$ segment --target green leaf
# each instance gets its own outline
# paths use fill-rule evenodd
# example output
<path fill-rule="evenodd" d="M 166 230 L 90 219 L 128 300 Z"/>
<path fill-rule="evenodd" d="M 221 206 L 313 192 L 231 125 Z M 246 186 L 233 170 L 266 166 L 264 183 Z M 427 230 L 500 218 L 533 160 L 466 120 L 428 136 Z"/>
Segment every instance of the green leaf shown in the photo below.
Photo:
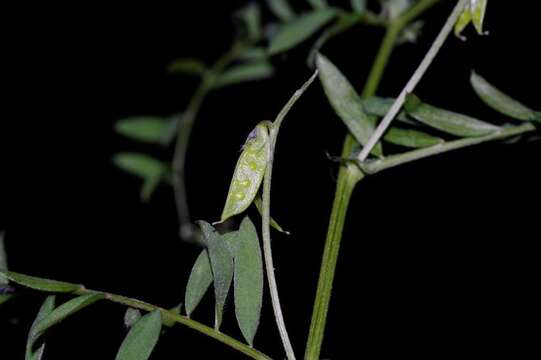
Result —
<path fill-rule="evenodd" d="M 189 58 L 181 58 L 173 61 L 168 67 L 168 71 L 172 73 L 178 74 L 182 74 L 202 76 L 206 72 L 207 68 L 205 64 L 201 60 L 197 59 Z"/>
<path fill-rule="evenodd" d="M 270 77 L 275 72 L 271 64 L 265 61 L 256 61 L 234 66 L 218 76 L 212 84 L 214 88 L 218 88 L 236 84 L 244 82 L 264 79 Z"/>
<path fill-rule="evenodd" d="M 8 269 L 7 258 L 7 254 L 5 248 L 5 246 L 4 233 L 0 233 L 0 271 L 7 271 Z M 4 287 L 8 285 L 8 279 L 4 274 L 0 273 L 0 290 Z"/>
<path fill-rule="evenodd" d="M 254 41 L 260 38 L 262 34 L 261 21 L 261 11 L 260 6 L 256 3 L 251 3 L 240 9 L 237 13 L 237 17 L 241 20 L 243 27 L 244 32 L 245 32 L 248 39 Z"/>
<path fill-rule="evenodd" d="M 374 115 L 380 117 L 384 117 L 388 112 L 394 103 L 395 99 L 391 98 L 371 97 L 361 100 L 364 110 L 370 115 Z M 403 110 L 397 115 L 396 119 L 401 122 L 411 125 L 416 125 L 417 123 L 407 116 L 407 115 Z"/>
<path fill-rule="evenodd" d="M 472 72 L 470 79 L 473 88 L 476 93 L 481 99 L 482 101 L 495 110 L 514 119 L 526 121 L 541 121 L 535 111 L 529 108 L 501 91 L 488 82 L 486 79 L 474 72 Z"/>
<path fill-rule="evenodd" d="M 141 318 L 141 311 L 137 309 L 133 308 L 128 308 L 125 313 L 124 318 L 124 324 L 127 329 L 132 328 L 137 321 Z"/>
<path fill-rule="evenodd" d="M 162 174 L 166 167 L 164 163 L 154 158 L 144 154 L 138 153 L 129 153 L 119 153 L 114 156 L 113 159 L 114 164 L 121 169 L 131 174 L 144 179 L 156 177 L 157 175 Z"/>
<path fill-rule="evenodd" d="M 238 56 L 238 59 L 246 61 L 263 61 L 267 59 L 268 55 L 266 49 L 263 47 L 250 47 L 241 51 Z"/>
<path fill-rule="evenodd" d="M 287 22 L 291 20 L 296 16 L 293 10 L 287 0 L 266 0 L 267 5 L 273 14 L 282 21 Z"/>
<path fill-rule="evenodd" d="M 214 285 L 216 305 L 216 311 L 215 328 L 219 329 L 222 321 L 223 311 L 225 303 L 233 277 L 234 268 L 232 255 L 227 244 L 222 237 L 211 225 L 204 221 L 197 221 L 198 224 L 202 231 L 208 251 L 211 266 L 214 279 Z"/>
<path fill-rule="evenodd" d="M 90 305 L 104 298 L 103 294 L 88 294 L 80 296 L 69 301 L 56 308 L 52 312 L 35 324 L 34 329 L 37 339 L 48 329 Z"/>
<path fill-rule="evenodd" d="M 433 136 L 426 133 L 415 130 L 392 127 L 387 132 L 384 137 L 384 140 L 390 143 L 410 148 L 423 148 L 433 146 L 444 143 L 444 140 L 438 137 Z"/>
<path fill-rule="evenodd" d="M 351 7 L 356 13 L 360 14 L 364 14 L 366 10 L 366 0 L 351 0 Z"/>
<path fill-rule="evenodd" d="M 375 119 L 367 114 L 364 109 L 359 96 L 353 87 L 335 65 L 322 55 L 318 54 L 316 61 L 317 67 L 319 70 L 319 76 L 326 95 L 331 105 L 337 114 L 342 120 L 356 140 L 363 145 L 367 143 L 376 126 Z M 381 144 L 377 144 L 371 152 L 375 155 L 381 157 L 382 153 Z"/>
<path fill-rule="evenodd" d="M 185 293 L 185 307 L 187 315 L 190 316 L 198 305 L 212 283 L 213 279 L 209 256 L 206 249 L 203 249 L 194 264 L 191 271 Z"/>
<path fill-rule="evenodd" d="M 83 285 L 64 282 L 35 277 L 18 273 L 12 272 L 5 272 L 0 269 L 0 275 L 4 275 L 10 280 L 18 284 L 32 289 L 49 292 L 54 292 L 69 293 L 84 289 Z"/>
<path fill-rule="evenodd" d="M 190 316 L 198 305 L 212 283 L 213 279 L 212 271 L 207 249 L 203 249 L 192 268 L 186 289 L 185 298 L 185 307 L 187 315 Z M 232 253 L 234 252 L 235 242 L 237 231 L 226 233 L 221 235 L 224 241 Z"/>
<path fill-rule="evenodd" d="M 30 329 L 27 340 L 25 355 L 25 360 L 40 360 L 44 351 L 45 344 L 41 344 L 38 349 L 34 350 L 36 341 L 41 334 L 36 331 L 37 324 L 47 317 L 53 312 L 55 305 L 55 301 L 56 299 L 54 295 L 50 295 L 52 296 L 48 296 L 42 305 Z"/>
<path fill-rule="evenodd" d="M 272 40 L 269 47 L 269 53 L 273 55 L 283 52 L 292 48 L 303 42 L 334 18 L 337 14 L 335 10 L 331 9 L 327 9 L 323 10 L 319 10 L 304 14 L 287 23 L 282 26 Z"/>
<path fill-rule="evenodd" d="M 243 336 L 251 347 L 259 324 L 261 312 L 263 293 L 263 264 L 260 246 L 256 228 L 247 216 L 242 220 L 238 233 L 236 251 L 234 255 L 234 292 L 236 317 Z"/>
<path fill-rule="evenodd" d="M 166 135 L 166 131 L 168 128 L 168 124 L 165 119 L 158 117 L 133 117 L 131 118 L 122 119 L 116 122 L 115 127 L 116 132 L 131 139 L 146 143 L 153 143 L 162 144 Z"/>
<path fill-rule="evenodd" d="M 328 8 L 328 5 L 326 0 L 307 0 L 310 5 L 315 9 L 320 10 Z"/>
<path fill-rule="evenodd" d="M 432 106 L 424 103 L 415 95 L 409 93 L 405 105 L 405 109 L 410 116 L 422 123 L 426 125 L 450 134 L 461 137 L 474 137 L 487 135 L 495 132 L 501 129 L 500 127 L 493 125 L 471 117 L 461 114 L 438 108 Z"/>
<path fill-rule="evenodd" d="M 270 225 L 276 230 L 280 232 L 285 234 L 290 235 L 290 232 L 287 231 L 282 228 L 277 221 L 275 221 L 271 216 L 270 221 Z M 259 213 L 262 215 L 262 200 L 260 196 L 258 196 L 254 199 L 254 203 Z"/>
<path fill-rule="evenodd" d="M 162 326 L 161 314 L 159 309 L 144 316 L 133 326 L 124 340 L 116 356 L 115 360 L 148 360 L 159 339 Z"/>
<path fill-rule="evenodd" d="M 166 164 L 154 158 L 144 154 L 136 153 L 118 153 L 113 158 L 114 164 L 121 169 L 144 180 L 141 195 L 142 200 L 145 201 L 149 199 L 153 192 L 162 180 L 164 180 L 168 168 Z"/>

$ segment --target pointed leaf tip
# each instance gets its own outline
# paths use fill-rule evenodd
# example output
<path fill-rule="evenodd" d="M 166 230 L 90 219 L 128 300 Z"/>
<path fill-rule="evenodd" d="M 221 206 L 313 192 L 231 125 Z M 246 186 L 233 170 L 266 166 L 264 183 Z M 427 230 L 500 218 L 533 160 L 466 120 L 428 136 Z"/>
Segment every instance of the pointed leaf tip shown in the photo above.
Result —
<path fill-rule="evenodd" d="M 316 64 L 319 71 L 319 77 L 328 100 L 335 112 L 346 126 L 352 135 L 361 145 L 365 145 L 371 137 L 376 125 L 376 118 L 370 116 L 366 113 L 360 97 L 347 79 L 334 64 L 323 55 L 319 53 L 316 57 Z M 381 157 L 382 153 L 381 142 L 372 149 L 372 154 Z"/>
<path fill-rule="evenodd" d="M 144 316 L 136 322 L 122 343 L 115 360 L 148 360 L 156 345 L 159 339 L 162 326 L 161 312 L 158 309 Z"/>
<path fill-rule="evenodd" d="M 503 92 L 490 83 L 483 77 L 474 71 L 472 71 L 470 79 L 471 84 L 474 90 L 481 100 L 487 105 L 497 111 L 516 120 L 529 121 L 539 121 L 539 113 L 536 112 Z"/>

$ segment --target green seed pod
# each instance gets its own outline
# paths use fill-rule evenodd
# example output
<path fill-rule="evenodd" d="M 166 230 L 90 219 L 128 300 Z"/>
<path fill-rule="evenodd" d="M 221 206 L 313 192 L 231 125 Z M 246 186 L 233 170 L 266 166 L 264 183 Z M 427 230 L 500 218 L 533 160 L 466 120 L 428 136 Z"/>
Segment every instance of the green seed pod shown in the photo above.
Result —
<path fill-rule="evenodd" d="M 486 10 L 486 8 L 488 0 L 472 0 L 472 17 L 474 26 L 479 34 L 482 35 L 486 33 L 483 30 L 483 26 Z"/>
<path fill-rule="evenodd" d="M 227 199 L 221 217 L 220 222 L 226 221 L 225 220 L 246 210 L 253 201 L 258 191 L 264 176 L 268 158 L 268 154 L 267 143 L 269 139 L 268 122 L 260 122 L 249 135 L 243 147 L 243 150 L 238 160 L 228 193 Z"/>
<path fill-rule="evenodd" d="M 481 35 L 487 34 L 483 30 L 483 26 L 486 10 L 488 0 L 470 0 L 467 4 L 463 12 L 460 16 L 455 26 L 455 35 L 460 38 L 464 40 L 465 39 L 461 34 L 464 29 L 472 22 L 478 34 Z"/>

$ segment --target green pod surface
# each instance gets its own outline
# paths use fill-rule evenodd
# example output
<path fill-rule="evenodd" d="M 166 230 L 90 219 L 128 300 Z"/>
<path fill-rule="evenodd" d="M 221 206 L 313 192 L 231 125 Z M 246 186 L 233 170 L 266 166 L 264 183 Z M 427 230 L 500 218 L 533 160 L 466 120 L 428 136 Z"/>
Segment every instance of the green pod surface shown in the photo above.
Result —
<path fill-rule="evenodd" d="M 471 6 L 472 20 L 475 28 L 479 35 L 483 35 L 484 33 L 483 27 L 486 11 L 488 0 L 471 0 L 472 5 Z"/>
<path fill-rule="evenodd" d="M 256 126 L 254 130 L 249 135 L 243 147 L 243 150 L 238 160 L 230 186 L 225 204 L 220 221 L 222 222 L 229 218 L 245 211 L 253 201 L 257 193 L 263 179 L 267 163 L 268 156 L 267 143 L 269 139 L 269 134 L 267 126 L 262 122 Z"/>
<path fill-rule="evenodd" d="M 495 87 L 484 78 L 475 72 L 472 72 L 470 79 L 472 87 L 481 100 L 489 106 L 497 111 L 514 119 L 526 121 L 541 121 L 541 118 L 538 113 L 512 98 Z"/>
<path fill-rule="evenodd" d="M 428 126 L 453 135 L 461 137 L 474 137 L 488 135 L 502 129 L 492 124 L 461 114 L 438 108 L 422 102 L 416 95 L 409 94 L 404 106 L 409 116 Z"/>

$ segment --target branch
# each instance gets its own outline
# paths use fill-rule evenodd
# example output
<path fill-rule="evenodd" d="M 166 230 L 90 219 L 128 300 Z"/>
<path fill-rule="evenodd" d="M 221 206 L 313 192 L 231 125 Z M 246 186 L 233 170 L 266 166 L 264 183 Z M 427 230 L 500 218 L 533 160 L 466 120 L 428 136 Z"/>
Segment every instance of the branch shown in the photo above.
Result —
<path fill-rule="evenodd" d="M 423 60 L 391 107 L 389 111 L 374 132 L 358 156 L 358 161 L 363 162 L 368 157 L 372 149 L 378 142 L 400 110 L 404 103 L 407 95 L 413 91 L 426 72 L 441 49 L 446 39 L 452 31 L 454 26 L 466 5 L 469 0 L 460 0 L 457 4 L 429 50 Z"/>
<path fill-rule="evenodd" d="M 430 147 L 412 151 L 401 154 L 390 156 L 382 160 L 369 161 L 365 162 L 356 162 L 363 172 L 367 174 L 373 174 L 397 166 L 410 162 L 447 152 L 459 149 L 492 141 L 499 140 L 515 136 L 529 132 L 535 131 L 536 127 L 530 123 L 521 125 L 505 128 L 487 136 L 459 139 Z"/>
<path fill-rule="evenodd" d="M 267 145 L 268 159 L 263 185 L 262 226 L 263 250 L 264 251 L 265 265 L 270 292 L 275 318 L 286 354 L 288 360 L 295 360 L 295 355 L 286 328 L 281 307 L 274 269 L 271 244 L 270 227 L 270 198 L 274 152 L 278 134 L 282 123 L 287 114 L 296 102 L 308 88 L 317 76 L 317 70 L 304 85 L 298 90 L 294 94 L 280 112 L 270 128 L 270 137 Z"/>

